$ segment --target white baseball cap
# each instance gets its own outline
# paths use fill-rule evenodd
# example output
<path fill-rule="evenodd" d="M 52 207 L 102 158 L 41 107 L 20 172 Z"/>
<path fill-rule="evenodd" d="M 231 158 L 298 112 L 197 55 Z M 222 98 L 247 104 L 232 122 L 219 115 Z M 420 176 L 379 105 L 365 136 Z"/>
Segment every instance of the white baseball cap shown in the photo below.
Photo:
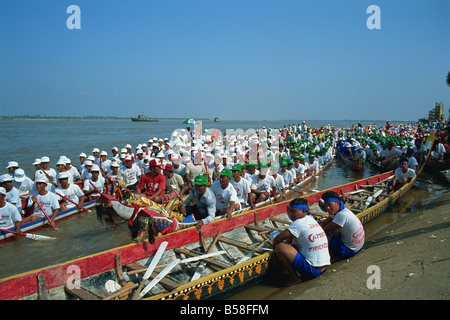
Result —
<path fill-rule="evenodd" d="M 6 195 L 7 193 L 6 194 L 6 189 L 2 187 L 0 187 L 0 194 Z"/>

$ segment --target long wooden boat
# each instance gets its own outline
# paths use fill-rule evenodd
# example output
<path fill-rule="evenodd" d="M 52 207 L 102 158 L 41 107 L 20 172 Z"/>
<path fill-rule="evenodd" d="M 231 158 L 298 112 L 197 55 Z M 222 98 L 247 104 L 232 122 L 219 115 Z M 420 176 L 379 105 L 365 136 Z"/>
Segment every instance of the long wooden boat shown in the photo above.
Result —
<path fill-rule="evenodd" d="M 255 214 L 261 220 L 278 215 L 286 211 L 287 200 L 274 202 L 255 209 L 236 212 L 229 223 L 226 219 L 220 218 L 204 226 L 199 234 L 193 225 L 189 228 L 180 228 L 176 231 L 157 237 L 153 243 L 145 242 L 138 244 L 134 243 L 113 249 L 76 259 L 63 263 L 8 277 L 0 280 L 0 300 L 37 299 L 45 295 L 53 299 L 65 299 L 69 297 L 64 288 L 69 284 L 76 280 L 75 287 L 81 281 L 81 287 L 86 282 L 94 283 L 96 279 L 115 274 L 117 269 L 119 274 L 126 269 L 125 265 L 142 263 L 154 255 L 161 244 L 166 241 L 168 242 L 166 250 L 171 251 L 198 242 L 201 238 L 206 239 L 217 234 L 218 230 L 223 233 L 231 231 L 254 221 Z M 292 193 L 296 197 L 302 194 L 305 189 L 304 187 Z M 302 184 L 312 181 L 317 176 L 310 176 Z M 330 161 L 320 169 L 325 170 L 331 163 Z M 96 294 L 88 296 L 92 299 Z M 39 288 L 46 288 L 40 292 Z"/>
<path fill-rule="evenodd" d="M 355 159 L 357 160 L 350 159 L 337 150 L 336 152 L 339 158 L 346 166 L 355 171 L 360 171 L 364 170 L 365 162 L 363 159 Z"/>
<path fill-rule="evenodd" d="M 209 262 L 217 268 L 228 263 L 229 265 L 216 271 L 212 270 L 198 280 L 189 281 L 190 275 L 198 269 L 195 264 L 176 269 L 171 273 L 172 279 L 152 289 L 154 294 L 146 299 L 180 300 L 218 299 L 238 291 L 241 287 L 250 285 L 262 280 L 269 267 L 270 252 L 270 239 L 267 239 L 267 235 L 274 230 L 281 230 L 290 224 L 287 214 L 265 215 L 255 212 L 253 222 L 250 218 L 247 225 L 222 236 L 218 227 L 216 236 L 211 236 L 208 243 L 201 246 L 205 248 L 223 242 L 217 250 L 223 249 L 226 253 L 221 260 Z M 319 221 L 327 217 L 320 208 L 320 200 L 323 194 L 328 191 L 336 191 L 345 201 L 345 205 L 353 211 L 364 225 L 380 215 L 410 189 L 415 183 L 417 176 L 409 183 L 390 195 L 383 193 L 387 184 L 393 178 L 393 172 L 387 172 L 381 174 L 304 196 L 308 201 L 312 215 Z M 194 255 L 194 251 L 201 251 L 192 244 L 183 250 L 179 249 L 167 254 L 167 261 L 172 261 L 182 255 L 186 257 Z M 140 266 L 130 265 L 128 270 L 134 270 L 142 275 L 145 269 L 136 269 Z M 133 279 L 139 283 L 143 278 Z M 290 201 L 285 201 L 285 206 Z M 257 257 L 251 257 L 256 253 Z"/>
<path fill-rule="evenodd" d="M 49 223 L 46 217 L 44 217 L 39 219 L 25 223 L 21 227 L 21 231 L 25 232 L 35 230 L 45 226 L 49 224 Z M 59 212 L 53 221 L 57 221 L 79 213 L 84 211 L 77 208 L 79 207 L 74 207 Z M 83 208 L 88 210 L 95 206 L 98 200 L 93 200 L 83 204 Z M 15 234 L 7 232 L 0 231 L 0 241 L 1 241 L 13 236 Z M 17 229 L 14 227 L 8 230 L 14 231 Z"/>

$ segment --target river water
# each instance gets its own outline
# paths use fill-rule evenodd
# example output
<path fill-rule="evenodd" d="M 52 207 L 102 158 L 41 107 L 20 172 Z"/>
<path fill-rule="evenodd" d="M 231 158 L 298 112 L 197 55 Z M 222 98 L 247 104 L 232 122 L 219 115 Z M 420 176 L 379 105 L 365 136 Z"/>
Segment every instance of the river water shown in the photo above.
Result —
<path fill-rule="evenodd" d="M 0 121 L 0 138 L 7 142 L 0 145 L 0 166 L 4 166 L 0 173 L 6 173 L 7 161 L 17 161 L 31 178 L 35 171 L 32 162 L 38 157 L 49 156 L 54 169 L 56 161 L 62 155 L 69 157 L 74 165 L 78 165 L 78 156 L 82 151 L 89 155 L 95 147 L 107 151 L 110 156 L 112 147 L 122 148 L 129 143 L 134 147 L 140 143 L 145 143 L 152 137 L 162 138 L 169 137 L 174 130 L 187 127 L 179 120 L 163 120 L 152 123 L 139 123 L 123 120 L 96 121 Z M 32 232 L 43 235 L 57 237 L 58 241 L 34 241 L 24 238 L 0 242 L 0 278 L 67 261 L 127 244 L 131 242 L 131 236 L 126 224 L 120 224 L 114 231 L 99 222 L 94 211 L 82 213 L 57 222 L 57 231 L 48 226 Z M 400 201 L 381 216 L 366 226 L 367 237 L 385 228 L 404 215 L 424 207 L 431 201 L 450 189 L 450 175 L 446 173 L 432 174 L 424 172 L 418 179 L 416 183 Z M 361 173 L 355 173 L 336 159 L 333 164 L 307 187 L 321 190 L 379 173 L 369 166 Z M 275 128 L 293 123 L 286 121 L 221 121 L 217 123 L 210 120 L 202 122 L 204 128 L 217 128 L 223 132 L 227 129 L 257 129 L 263 126 Z M 274 289 L 259 285 L 234 297 L 240 299 L 267 299 Z M 323 126 L 329 124 L 339 127 L 349 126 L 356 121 L 306 121 L 309 126 Z"/>

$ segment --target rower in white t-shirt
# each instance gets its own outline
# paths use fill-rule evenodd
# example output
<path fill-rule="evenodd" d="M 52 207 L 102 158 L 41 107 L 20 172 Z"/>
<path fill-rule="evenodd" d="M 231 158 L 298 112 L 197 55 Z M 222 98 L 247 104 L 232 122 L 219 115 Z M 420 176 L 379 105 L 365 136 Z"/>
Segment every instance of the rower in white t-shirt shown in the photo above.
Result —
<path fill-rule="evenodd" d="M 283 232 L 274 231 L 271 235 L 273 238 L 273 247 L 276 253 L 275 256 L 287 270 L 290 277 L 286 285 L 291 285 L 299 283 L 304 280 L 312 279 L 322 274 L 330 263 L 330 256 L 328 250 L 328 239 L 323 229 L 310 214 L 307 203 L 305 199 L 298 198 L 291 201 L 289 205 L 288 212 L 289 218 L 293 221 Z M 300 273 L 301 277 L 296 273 Z"/>
<path fill-rule="evenodd" d="M 22 223 L 22 219 L 20 214 L 17 208 L 13 205 L 9 203 L 5 200 L 7 192 L 5 188 L 0 187 L 0 228 L 4 229 L 8 229 L 14 227 L 16 228 L 17 233 L 21 234 L 20 228 Z"/>
<path fill-rule="evenodd" d="M 388 194 L 392 193 L 411 181 L 416 175 L 415 171 L 413 169 L 409 168 L 409 164 L 407 159 L 400 159 L 400 168 L 397 168 L 394 172 L 394 178 L 388 185 L 387 190 L 388 188 Z"/>
<path fill-rule="evenodd" d="M 214 195 L 216 199 L 216 216 L 221 215 L 226 215 L 228 220 L 230 221 L 232 212 L 240 209 L 240 203 L 237 194 L 236 190 L 230 182 L 232 177 L 232 173 L 230 169 L 224 168 L 220 173 L 220 180 L 215 181 L 211 186 L 211 190 Z"/>
<path fill-rule="evenodd" d="M 329 243 L 330 251 L 334 256 L 334 261 L 350 258 L 358 253 L 363 247 L 365 240 L 365 234 L 363 226 L 360 220 L 356 217 L 354 213 L 345 207 L 343 202 L 335 191 L 328 191 L 323 194 L 322 198 L 324 202 L 324 207 L 330 216 L 321 223 L 324 230 L 329 238 Z"/>
<path fill-rule="evenodd" d="M 250 187 L 250 182 L 242 177 L 242 173 L 241 172 L 242 166 L 238 164 L 232 167 L 232 173 L 233 177 L 230 181 L 231 185 L 235 188 L 239 202 L 243 207 L 247 206 L 248 196 L 249 193 L 251 192 Z"/>

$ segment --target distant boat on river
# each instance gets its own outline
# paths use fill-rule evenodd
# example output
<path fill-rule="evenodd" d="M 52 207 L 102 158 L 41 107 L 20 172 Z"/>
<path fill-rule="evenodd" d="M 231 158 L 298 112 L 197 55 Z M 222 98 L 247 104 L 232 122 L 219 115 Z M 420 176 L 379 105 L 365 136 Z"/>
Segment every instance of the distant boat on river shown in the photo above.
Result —
<path fill-rule="evenodd" d="M 158 122 L 159 120 L 157 119 L 148 117 L 143 114 L 139 114 L 137 118 L 131 118 L 132 121 L 137 122 Z"/>

